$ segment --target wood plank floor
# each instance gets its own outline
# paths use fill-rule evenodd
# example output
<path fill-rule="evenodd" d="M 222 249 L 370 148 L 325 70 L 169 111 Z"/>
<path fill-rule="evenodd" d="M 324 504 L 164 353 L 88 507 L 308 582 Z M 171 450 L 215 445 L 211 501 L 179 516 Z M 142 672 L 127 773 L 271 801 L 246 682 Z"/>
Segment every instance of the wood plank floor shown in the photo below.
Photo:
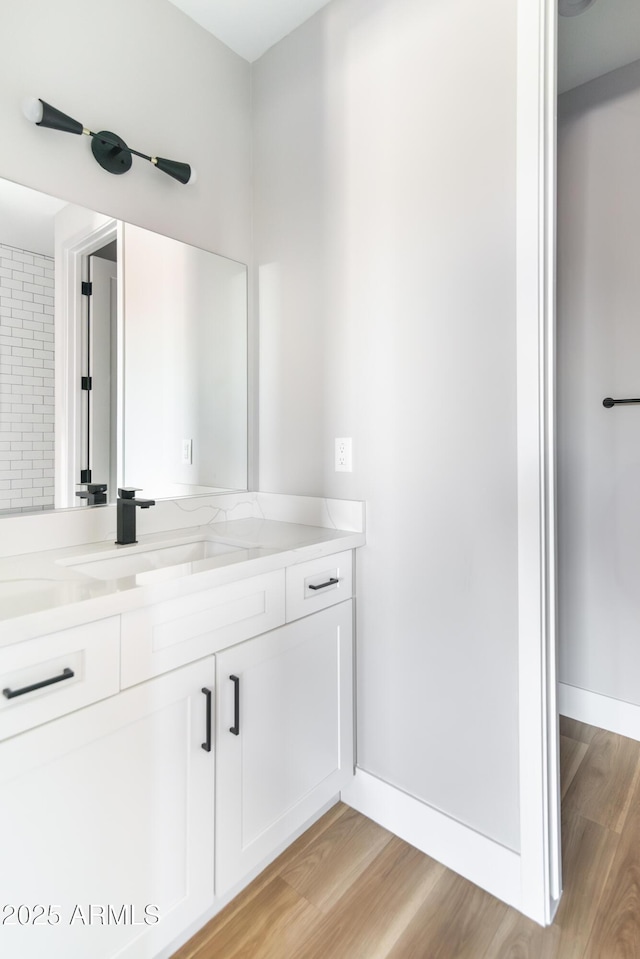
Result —
<path fill-rule="evenodd" d="M 640 959 L 640 743 L 562 717 L 561 734 L 564 894 L 554 924 L 545 930 L 343 804 L 335 806 L 172 958 L 177 959 Z"/>

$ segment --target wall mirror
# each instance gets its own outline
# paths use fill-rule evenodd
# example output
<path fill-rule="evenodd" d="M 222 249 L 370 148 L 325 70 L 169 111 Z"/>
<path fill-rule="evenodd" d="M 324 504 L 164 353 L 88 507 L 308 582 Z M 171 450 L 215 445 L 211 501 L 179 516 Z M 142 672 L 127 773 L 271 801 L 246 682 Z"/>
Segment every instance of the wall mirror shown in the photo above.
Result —
<path fill-rule="evenodd" d="M 115 501 L 118 486 L 137 486 L 154 499 L 247 489 L 247 270 L 245 265 L 0 179 L 0 515 Z"/>

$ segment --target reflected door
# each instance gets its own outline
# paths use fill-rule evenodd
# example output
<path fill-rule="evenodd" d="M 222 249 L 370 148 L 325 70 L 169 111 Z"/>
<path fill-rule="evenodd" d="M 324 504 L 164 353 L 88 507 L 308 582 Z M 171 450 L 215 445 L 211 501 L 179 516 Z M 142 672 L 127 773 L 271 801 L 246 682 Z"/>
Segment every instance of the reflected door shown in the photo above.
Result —
<path fill-rule="evenodd" d="M 115 260 L 106 259 L 98 253 L 87 257 L 89 283 L 82 288 L 86 299 L 82 338 L 82 374 L 80 384 L 80 399 L 81 421 L 77 483 L 107 484 L 108 502 L 116 502 L 117 425 L 117 265 Z"/>

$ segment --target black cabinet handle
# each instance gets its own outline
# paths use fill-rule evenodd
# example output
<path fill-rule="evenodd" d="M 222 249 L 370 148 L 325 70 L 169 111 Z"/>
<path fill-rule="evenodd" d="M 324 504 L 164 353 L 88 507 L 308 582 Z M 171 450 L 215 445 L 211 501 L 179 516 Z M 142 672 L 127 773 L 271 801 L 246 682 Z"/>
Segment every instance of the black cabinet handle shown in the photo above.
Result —
<path fill-rule="evenodd" d="M 8 688 L 3 689 L 3 694 L 8 700 L 31 692 L 63 681 L 74 677 L 74 671 L 68 667 L 63 670 L 61 675 L 15 690 Z"/>
<path fill-rule="evenodd" d="M 201 748 L 207 752 L 211 752 L 212 745 L 212 692 L 210 688 L 203 687 L 201 691 L 207 697 L 206 706 L 206 741 L 201 744 Z"/>
<path fill-rule="evenodd" d="M 317 585 L 309 584 L 309 589 L 314 590 L 320 590 L 325 588 L 329 586 L 335 585 L 339 583 L 339 578 L 331 577 L 327 582 Z"/>
<path fill-rule="evenodd" d="M 238 736 L 240 732 L 240 678 L 232 674 L 229 678 L 234 684 L 234 725 L 229 730 L 233 735 Z"/>

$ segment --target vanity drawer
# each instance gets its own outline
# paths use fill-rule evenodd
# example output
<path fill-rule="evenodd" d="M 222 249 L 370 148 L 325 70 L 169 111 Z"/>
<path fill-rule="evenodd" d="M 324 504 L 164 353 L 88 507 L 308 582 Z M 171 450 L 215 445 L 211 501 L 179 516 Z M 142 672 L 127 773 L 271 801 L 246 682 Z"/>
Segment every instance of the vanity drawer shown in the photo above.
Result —
<path fill-rule="evenodd" d="M 205 656 L 225 647 L 258 635 L 285 623 L 285 593 L 284 570 L 273 572 L 202 591 L 122 614 L 121 683 L 123 688 L 131 686 Z"/>
<path fill-rule="evenodd" d="M 353 577 L 352 570 L 353 564 L 352 549 L 336 554 L 316 559 L 286 568 L 286 621 L 289 622 L 351 598 L 353 591 Z"/>
<path fill-rule="evenodd" d="M 4 739 L 117 693 L 119 689 L 119 616 L 109 618 L 51 634 L 0 649 L 0 740 Z"/>

